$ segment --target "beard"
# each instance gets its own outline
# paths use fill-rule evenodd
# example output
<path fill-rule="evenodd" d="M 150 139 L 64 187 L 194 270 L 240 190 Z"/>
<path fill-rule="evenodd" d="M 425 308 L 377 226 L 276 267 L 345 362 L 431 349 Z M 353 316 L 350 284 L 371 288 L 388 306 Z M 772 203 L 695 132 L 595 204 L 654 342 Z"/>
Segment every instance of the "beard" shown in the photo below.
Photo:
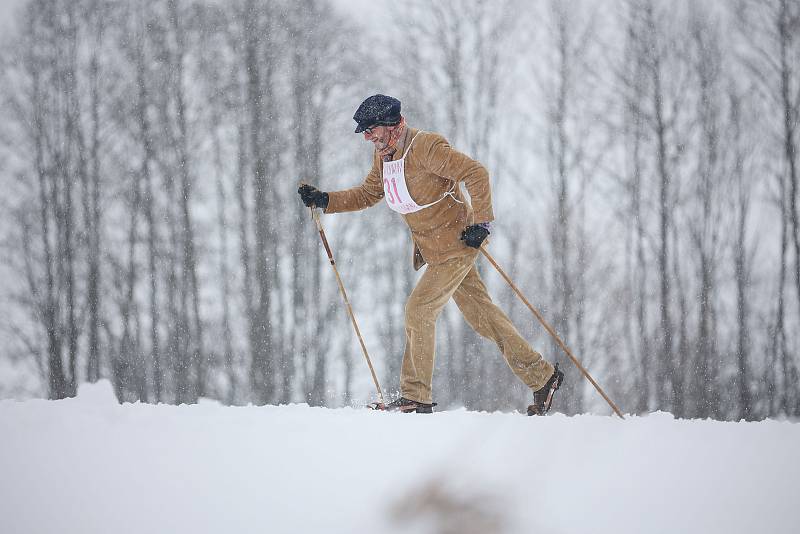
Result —
<path fill-rule="evenodd" d="M 381 151 L 388 147 L 388 143 L 386 137 L 381 137 L 383 138 L 376 139 L 372 139 L 373 144 L 376 150 Z"/>

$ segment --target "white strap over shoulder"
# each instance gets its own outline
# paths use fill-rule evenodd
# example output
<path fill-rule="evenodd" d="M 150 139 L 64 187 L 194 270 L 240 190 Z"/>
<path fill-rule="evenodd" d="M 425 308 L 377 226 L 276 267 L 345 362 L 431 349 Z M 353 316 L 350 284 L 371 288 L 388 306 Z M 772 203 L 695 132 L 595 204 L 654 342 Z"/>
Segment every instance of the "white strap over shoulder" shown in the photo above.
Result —
<path fill-rule="evenodd" d="M 408 146 L 404 151 L 402 158 L 404 159 L 413 144 L 414 141 L 419 134 L 424 133 L 423 131 L 418 131 L 414 136 Z"/>

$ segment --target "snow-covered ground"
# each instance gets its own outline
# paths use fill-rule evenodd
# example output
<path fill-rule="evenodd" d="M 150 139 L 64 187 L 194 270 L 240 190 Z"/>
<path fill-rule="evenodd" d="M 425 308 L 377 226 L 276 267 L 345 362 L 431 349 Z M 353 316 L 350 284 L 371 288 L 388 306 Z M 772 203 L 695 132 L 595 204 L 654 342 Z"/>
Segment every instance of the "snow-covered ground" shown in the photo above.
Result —
<path fill-rule="evenodd" d="M 445 412 L 427 416 L 372 412 L 361 409 L 323 409 L 297 405 L 277 407 L 225 407 L 209 401 L 192 406 L 117 405 L 108 382 L 82 387 L 78 398 L 61 401 L 0 401 L 0 534 L 183 533 L 525 533 L 800 533 L 800 424 L 790 422 L 730 423 L 676 420 L 663 413 L 624 420 L 597 416 L 529 418 L 518 414 Z"/>

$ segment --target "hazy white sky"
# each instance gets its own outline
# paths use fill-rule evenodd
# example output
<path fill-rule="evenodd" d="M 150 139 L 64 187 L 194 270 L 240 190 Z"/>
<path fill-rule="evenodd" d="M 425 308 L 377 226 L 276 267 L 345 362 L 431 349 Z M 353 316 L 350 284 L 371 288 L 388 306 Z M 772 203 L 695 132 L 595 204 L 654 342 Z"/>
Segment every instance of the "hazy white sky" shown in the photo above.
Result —
<path fill-rule="evenodd" d="M 359 18 L 359 20 L 379 19 L 381 14 L 382 8 L 388 7 L 390 0 L 333 0 L 336 6 L 346 13 L 350 13 Z M 0 30 L 5 30 L 9 28 L 13 18 L 14 11 L 20 6 L 24 4 L 27 0 L 0 0 Z"/>
<path fill-rule="evenodd" d="M 8 28 L 12 20 L 12 16 L 16 8 L 24 3 L 24 0 L 0 0 L 0 28 L 4 30 Z"/>

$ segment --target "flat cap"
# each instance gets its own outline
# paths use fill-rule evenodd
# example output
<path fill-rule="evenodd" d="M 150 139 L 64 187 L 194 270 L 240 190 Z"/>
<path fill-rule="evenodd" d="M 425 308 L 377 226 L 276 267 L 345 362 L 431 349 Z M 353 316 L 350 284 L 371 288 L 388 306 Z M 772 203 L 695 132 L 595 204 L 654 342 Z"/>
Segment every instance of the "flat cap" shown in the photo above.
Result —
<path fill-rule="evenodd" d="M 360 133 L 371 126 L 380 125 L 390 126 L 398 124 L 401 119 L 401 103 L 398 99 L 388 96 L 380 94 L 376 94 L 363 101 L 354 114 L 353 119 L 358 123 L 354 133 Z"/>

